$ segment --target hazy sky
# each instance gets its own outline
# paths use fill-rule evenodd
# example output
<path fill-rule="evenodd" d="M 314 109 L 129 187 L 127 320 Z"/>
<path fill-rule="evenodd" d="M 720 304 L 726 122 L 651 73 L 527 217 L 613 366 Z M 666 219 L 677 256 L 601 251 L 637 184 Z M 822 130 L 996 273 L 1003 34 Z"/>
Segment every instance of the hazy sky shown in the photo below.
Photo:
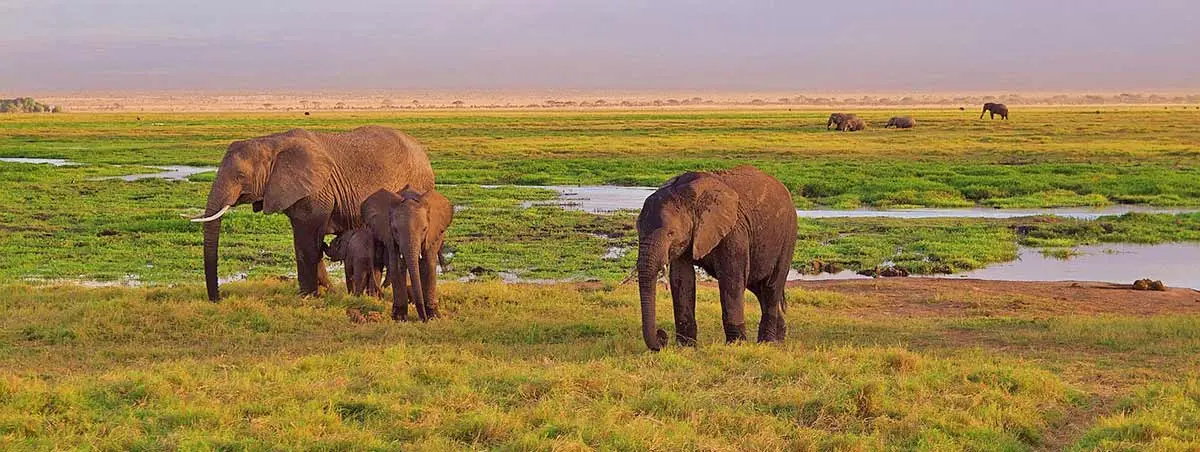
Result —
<path fill-rule="evenodd" d="M 527 89 L 531 88 L 888 91 L 935 90 L 1184 90 L 1200 88 L 1200 0 L 851 0 L 847 1 L 669 0 L 274 0 L 0 0 L 0 92 L 25 91 L 206 89 Z"/>

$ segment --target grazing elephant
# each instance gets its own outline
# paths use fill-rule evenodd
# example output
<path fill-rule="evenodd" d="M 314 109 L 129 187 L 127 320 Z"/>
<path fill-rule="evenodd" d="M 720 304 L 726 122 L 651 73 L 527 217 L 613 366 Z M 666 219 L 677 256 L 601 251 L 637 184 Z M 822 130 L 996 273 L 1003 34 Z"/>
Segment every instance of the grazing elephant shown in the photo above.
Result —
<path fill-rule="evenodd" d="M 902 128 L 911 128 L 915 127 L 916 123 L 914 119 L 910 117 L 891 117 L 885 126 L 885 128 L 893 127 Z"/>
<path fill-rule="evenodd" d="M 325 254 L 332 260 L 344 262 L 347 291 L 353 295 L 360 296 L 365 293 L 370 296 L 381 297 L 382 293 L 381 287 L 382 273 L 386 263 L 386 252 L 382 242 L 376 241 L 374 235 L 369 228 L 361 227 L 344 232 L 336 237 L 325 250 Z"/>
<path fill-rule="evenodd" d="M 439 316 L 436 291 L 437 270 L 445 232 L 452 221 L 453 207 L 447 198 L 432 189 L 421 193 L 407 186 L 398 193 L 381 190 L 367 198 L 361 206 L 363 217 L 377 240 L 384 243 L 388 261 L 389 273 L 393 290 L 393 320 L 407 320 L 407 307 L 409 295 L 406 278 L 412 281 L 411 293 L 419 318 L 423 321 Z"/>
<path fill-rule="evenodd" d="M 379 190 L 398 190 L 408 184 L 419 190 L 433 189 L 434 175 L 425 151 L 412 137 L 385 127 L 365 126 L 339 135 L 295 129 L 283 133 L 234 142 L 229 146 L 210 189 L 204 216 L 192 220 L 204 223 L 204 265 L 208 298 L 213 301 L 219 300 L 217 276 L 218 244 L 222 216 L 233 206 L 250 203 L 255 212 L 273 213 L 282 212 L 288 216 L 292 227 L 299 286 L 301 295 L 318 294 L 318 282 L 328 287 L 321 247 L 325 235 L 349 230 L 361 225 L 359 205 L 371 194 Z"/>
<path fill-rule="evenodd" d="M 979 120 L 983 118 L 984 114 L 990 114 L 989 118 L 994 119 L 996 115 L 1000 115 L 1004 120 L 1008 120 L 1008 108 L 1006 105 L 998 103 L 989 103 L 984 103 Z"/>
<path fill-rule="evenodd" d="M 836 125 L 835 130 L 842 130 L 843 124 L 848 118 L 855 117 L 855 114 L 837 113 L 832 113 L 827 121 L 827 129 L 828 131 L 831 125 Z"/>
<path fill-rule="evenodd" d="M 791 265 L 796 238 L 797 216 L 789 190 L 775 178 L 751 166 L 740 166 L 730 170 L 711 172 L 687 172 L 670 180 L 646 199 L 637 221 L 639 245 L 636 269 L 639 284 L 643 337 L 648 348 L 657 351 L 666 344 L 667 334 L 662 329 L 656 331 L 656 283 L 663 266 L 668 265 L 677 341 L 680 345 L 695 346 L 697 335 L 695 317 L 695 264 L 719 281 L 723 328 L 727 343 L 746 339 L 743 294 L 747 288 L 758 298 L 762 311 L 758 341 L 781 341 L 786 337 L 784 288 Z"/>
<path fill-rule="evenodd" d="M 866 127 L 866 122 L 862 119 L 853 115 L 851 115 L 845 119 L 838 130 L 850 132 L 864 130 Z"/>

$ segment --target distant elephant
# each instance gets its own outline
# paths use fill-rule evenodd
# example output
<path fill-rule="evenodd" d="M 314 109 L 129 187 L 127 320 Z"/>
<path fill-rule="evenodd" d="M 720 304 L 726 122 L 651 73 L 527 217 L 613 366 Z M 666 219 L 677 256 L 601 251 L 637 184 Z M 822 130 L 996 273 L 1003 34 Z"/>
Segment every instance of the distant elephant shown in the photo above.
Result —
<path fill-rule="evenodd" d="M 647 198 L 637 220 L 639 243 L 636 271 L 638 277 L 644 341 L 649 349 L 657 351 L 667 343 L 667 332 L 656 328 L 656 283 L 661 269 L 668 264 L 677 340 L 680 345 L 695 346 L 697 337 L 695 314 L 695 264 L 719 281 L 723 328 L 727 343 L 745 339 L 744 292 L 748 289 L 758 297 L 762 312 L 758 335 L 759 342 L 782 341 L 786 336 L 784 291 L 796 241 L 797 218 L 794 204 L 787 188 L 773 177 L 751 166 L 740 166 L 729 170 L 712 172 L 687 172 L 670 180 Z"/>
<path fill-rule="evenodd" d="M 422 193 L 406 186 L 398 193 L 380 190 L 368 197 L 361 206 L 362 215 L 377 240 L 383 242 L 388 261 L 388 274 L 393 290 L 393 320 L 407 320 L 407 306 L 409 296 L 406 279 L 412 279 L 411 295 L 419 317 L 423 321 L 437 317 L 438 304 L 436 291 L 437 269 L 446 231 L 453 219 L 453 206 L 447 198 L 432 189 Z"/>
<path fill-rule="evenodd" d="M 365 294 L 370 296 L 381 297 L 382 272 L 386 263 L 386 250 L 383 243 L 376 240 L 370 228 L 363 227 L 344 232 L 333 239 L 325 250 L 325 254 L 333 261 L 343 261 L 347 291 L 352 294 L 358 296 Z"/>
<path fill-rule="evenodd" d="M 984 103 L 979 120 L 983 118 L 984 114 L 990 114 L 989 118 L 994 119 L 996 115 L 1000 115 L 1004 120 L 1008 120 L 1008 108 L 1006 105 L 998 103 L 989 103 Z"/>
<path fill-rule="evenodd" d="M 902 128 L 906 129 L 915 127 L 916 123 L 914 119 L 910 117 L 892 117 L 885 126 L 885 128 L 893 127 Z"/>
<path fill-rule="evenodd" d="M 210 189 L 204 216 L 191 221 L 204 222 L 204 266 L 208 298 L 213 301 L 219 300 L 217 276 L 218 244 L 222 216 L 233 206 L 250 203 L 255 212 L 273 213 L 282 212 L 288 216 L 292 227 L 300 295 L 318 294 L 318 283 L 328 288 L 328 279 L 323 262 L 321 246 L 325 235 L 350 230 L 362 224 L 358 207 L 370 194 L 380 190 L 398 190 L 408 184 L 419 190 L 430 190 L 434 184 L 434 175 L 425 151 L 412 137 L 385 127 L 365 126 L 339 135 L 295 129 L 283 133 L 234 142 L 229 146 Z"/>
<path fill-rule="evenodd" d="M 838 130 L 850 132 L 864 130 L 866 127 L 866 122 L 862 119 L 853 115 L 851 115 L 845 119 Z"/>
<path fill-rule="evenodd" d="M 829 117 L 827 121 L 827 130 L 829 130 L 831 126 L 836 126 L 835 129 L 838 130 L 842 130 L 842 126 L 846 119 L 851 117 L 855 117 L 855 114 L 837 113 L 832 113 Z"/>

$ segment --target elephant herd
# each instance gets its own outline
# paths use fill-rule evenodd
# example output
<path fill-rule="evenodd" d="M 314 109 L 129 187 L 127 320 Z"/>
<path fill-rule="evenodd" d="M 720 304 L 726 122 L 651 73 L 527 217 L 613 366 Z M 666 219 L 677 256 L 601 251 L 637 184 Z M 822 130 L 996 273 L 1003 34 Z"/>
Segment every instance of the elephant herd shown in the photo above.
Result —
<path fill-rule="evenodd" d="M 827 121 L 827 131 L 832 126 L 836 126 L 834 130 L 850 132 L 862 130 L 866 128 L 866 122 L 854 114 L 835 112 L 830 115 Z M 998 103 L 985 103 L 979 119 L 982 119 L 985 114 L 991 113 L 990 119 L 994 119 L 997 114 L 1004 120 L 1008 120 L 1008 106 Z M 895 127 L 899 129 L 908 129 L 916 126 L 916 121 L 912 117 L 904 116 L 897 116 L 889 119 L 884 128 Z"/>
<path fill-rule="evenodd" d="M 364 126 L 337 135 L 300 129 L 234 142 L 227 149 L 210 189 L 203 215 L 191 221 L 203 223 L 203 260 L 207 296 L 212 302 L 220 299 L 217 274 L 221 219 L 232 207 L 249 203 L 255 212 L 286 214 L 291 224 L 300 295 L 316 295 L 331 286 L 323 257 L 344 262 L 346 285 L 351 294 L 382 297 L 382 288 L 390 283 L 393 295 L 392 319 L 408 320 L 407 303 L 411 299 L 422 322 L 438 316 L 436 273 L 447 228 L 453 220 L 453 205 L 434 189 L 434 173 L 425 150 L 413 137 L 386 127 Z M 636 267 L 641 307 L 643 337 L 648 348 L 657 351 L 669 340 L 665 331 L 656 329 L 656 281 L 666 268 L 674 311 L 677 344 L 696 345 L 695 296 L 697 266 L 718 280 L 724 334 L 728 342 L 746 339 L 743 296 L 748 289 L 760 302 L 762 315 L 757 338 L 762 342 L 782 341 L 786 335 L 784 290 L 796 241 L 796 213 L 789 190 L 773 177 L 749 165 L 722 171 L 688 172 L 671 179 L 647 198 L 637 220 L 639 246 Z M 862 130 L 866 123 L 855 115 L 834 113 L 826 124 L 845 131 Z M 912 128 L 916 123 L 910 117 L 895 117 L 885 127 Z M 984 109 L 1007 119 L 1007 107 L 989 103 Z M 330 234 L 337 236 L 327 245 L 324 240 Z"/>

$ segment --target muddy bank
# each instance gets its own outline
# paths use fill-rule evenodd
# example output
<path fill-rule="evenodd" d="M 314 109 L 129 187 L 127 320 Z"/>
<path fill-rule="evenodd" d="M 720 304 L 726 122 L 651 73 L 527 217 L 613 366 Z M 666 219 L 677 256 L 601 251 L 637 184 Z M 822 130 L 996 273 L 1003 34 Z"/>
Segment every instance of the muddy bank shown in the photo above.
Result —
<path fill-rule="evenodd" d="M 1183 288 L 1170 288 L 1165 291 L 1134 291 L 1131 285 L 1089 281 L 1027 282 L 950 278 L 905 278 L 866 280 L 795 281 L 789 284 L 789 288 L 833 292 L 847 296 L 847 305 L 843 308 L 857 315 L 889 317 L 1012 315 L 1083 315 L 1106 314 L 1137 315 L 1181 314 L 1200 315 L 1200 291 Z"/>

